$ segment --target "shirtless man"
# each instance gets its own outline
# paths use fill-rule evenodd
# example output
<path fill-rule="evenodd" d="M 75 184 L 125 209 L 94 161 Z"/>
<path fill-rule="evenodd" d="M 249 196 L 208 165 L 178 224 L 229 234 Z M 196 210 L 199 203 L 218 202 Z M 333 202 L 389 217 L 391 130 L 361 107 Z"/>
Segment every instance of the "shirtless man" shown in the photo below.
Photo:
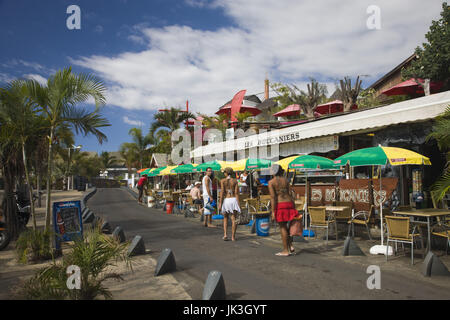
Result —
<path fill-rule="evenodd" d="M 203 203 L 204 227 L 208 227 L 215 228 L 215 227 L 212 223 L 212 213 L 206 206 L 207 204 L 212 202 L 213 198 L 212 182 L 211 178 L 212 174 L 213 173 L 212 168 L 208 167 L 206 171 L 206 173 L 202 180 L 202 185 L 203 191 L 202 189 Z"/>
<path fill-rule="evenodd" d="M 272 216 L 272 220 L 276 220 L 279 224 L 280 227 L 283 245 L 283 250 L 275 255 L 280 256 L 290 256 L 294 251 L 291 238 L 288 231 L 287 224 L 297 216 L 298 216 L 298 212 L 295 208 L 294 200 L 291 194 L 290 186 L 288 180 L 283 176 L 283 169 L 277 164 L 273 164 L 271 170 L 274 177 L 269 181 L 268 186 L 271 198 Z"/>
<path fill-rule="evenodd" d="M 232 235 L 231 240 L 235 242 L 235 235 L 237 227 L 236 220 L 236 214 L 241 212 L 239 205 L 239 194 L 238 181 L 234 178 L 234 173 L 232 169 L 228 167 L 224 169 L 225 178 L 220 181 L 221 190 L 220 193 L 220 197 L 218 205 L 218 209 L 224 216 L 223 224 L 224 228 L 224 235 L 223 240 L 226 241 L 228 240 L 227 232 L 228 222 L 228 216 L 231 216 L 232 226 Z"/>

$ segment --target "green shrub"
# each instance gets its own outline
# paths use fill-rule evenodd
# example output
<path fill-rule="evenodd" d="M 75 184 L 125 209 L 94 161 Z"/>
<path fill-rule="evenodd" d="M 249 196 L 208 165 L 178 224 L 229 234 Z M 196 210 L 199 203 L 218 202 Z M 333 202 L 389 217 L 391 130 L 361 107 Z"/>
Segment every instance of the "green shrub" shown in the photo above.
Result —
<path fill-rule="evenodd" d="M 48 260 L 53 258 L 53 250 L 51 246 L 51 240 L 53 233 L 49 231 L 29 229 L 21 233 L 16 243 L 16 250 L 18 257 L 19 262 L 24 263 L 36 263 L 36 262 Z"/>
<path fill-rule="evenodd" d="M 59 262 L 53 261 L 52 265 L 40 270 L 30 279 L 26 281 L 22 287 L 17 290 L 17 294 L 19 298 L 27 299 L 52 300 L 64 299 L 77 300 L 91 300 L 102 296 L 106 299 L 113 299 L 110 291 L 104 286 L 103 282 L 109 278 L 122 279 L 119 274 L 110 272 L 106 269 L 119 261 L 125 261 L 128 268 L 132 269 L 131 260 L 127 253 L 127 248 L 130 243 L 120 243 L 114 239 L 101 233 L 97 227 L 85 233 L 84 240 L 76 240 L 73 247 Z M 67 268 L 72 265 L 79 266 L 81 273 L 81 284 L 80 289 L 68 289 L 67 284 L 68 275 Z"/>

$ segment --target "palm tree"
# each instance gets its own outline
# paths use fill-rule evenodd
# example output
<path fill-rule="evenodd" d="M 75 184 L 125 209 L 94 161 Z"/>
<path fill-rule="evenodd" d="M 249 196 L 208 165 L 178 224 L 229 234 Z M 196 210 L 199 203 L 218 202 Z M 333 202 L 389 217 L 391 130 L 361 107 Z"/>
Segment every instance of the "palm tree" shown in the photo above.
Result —
<path fill-rule="evenodd" d="M 110 168 L 115 165 L 116 165 L 117 161 L 116 157 L 115 156 L 111 156 L 109 152 L 103 151 L 100 155 L 100 159 L 102 166 L 102 170 L 107 170 L 105 169 Z"/>
<path fill-rule="evenodd" d="M 432 131 L 427 138 L 427 140 L 432 139 L 436 139 L 438 146 L 441 151 L 446 152 L 447 162 L 442 175 L 431 187 L 432 194 L 437 202 L 443 199 L 446 193 L 450 191 L 450 104 L 442 115 L 436 118 L 436 123 Z"/>
<path fill-rule="evenodd" d="M 14 188 L 17 178 L 23 175 L 23 157 L 21 153 L 21 149 L 20 142 L 8 124 L 7 115 L 11 112 L 10 108 L 11 106 L 5 96 L 5 89 L 1 87 L 0 104 L 0 164 L 3 173 L 4 187 L 4 193 L 2 205 L 2 210 L 5 217 L 8 232 L 10 235 L 11 239 L 16 239 L 19 233 L 19 227 L 18 218 L 16 214 L 16 204 L 14 196 Z"/>
<path fill-rule="evenodd" d="M 2 113 L 3 125 L 9 131 L 11 135 L 16 137 L 21 147 L 23 165 L 25 172 L 25 177 L 28 187 L 31 213 L 33 218 L 33 228 L 36 229 L 36 222 L 33 198 L 33 190 L 32 185 L 30 182 L 27 158 L 26 145 L 29 138 L 33 136 L 37 129 L 35 125 L 38 125 L 37 108 L 36 104 L 31 101 L 27 95 L 26 81 L 16 80 L 9 83 L 1 92 L 1 98 L 3 102 L 3 107 L 0 111 Z"/>
<path fill-rule="evenodd" d="M 150 131 L 150 135 L 154 136 L 155 132 L 159 129 L 165 130 L 170 133 L 174 131 L 180 127 L 180 123 L 187 120 L 191 118 L 195 118 L 195 116 L 191 113 L 183 111 L 178 108 L 171 108 L 167 111 L 162 111 L 155 114 L 153 118 L 157 121 L 152 124 Z M 171 142 L 172 149 L 175 143 Z"/>
<path fill-rule="evenodd" d="M 140 168 L 143 168 L 143 158 L 148 152 L 148 151 L 147 147 L 155 142 L 154 136 L 150 134 L 150 133 L 145 136 L 143 136 L 142 131 L 142 129 L 138 128 L 133 128 L 129 130 L 129 135 L 131 135 L 133 142 L 136 146 L 137 151 L 139 156 L 139 164 Z"/>
<path fill-rule="evenodd" d="M 138 161 L 139 157 L 137 147 L 136 149 L 136 144 L 127 142 L 121 144 L 119 152 L 124 160 L 124 164 L 127 168 L 128 170 L 128 174 L 131 175 L 132 168 L 135 166 Z"/>
<path fill-rule="evenodd" d="M 100 106 L 104 105 L 106 101 L 104 96 L 106 88 L 102 82 L 90 74 L 73 74 L 70 67 L 59 71 L 48 78 L 46 86 L 41 86 L 36 80 L 30 80 L 28 83 L 29 94 L 33 101 L 38 104 L 43 114 L 48 121 L 50 126 L 48 145 L 47 201 L 46 208 L 46 222 L 45 229 L 49 231 L 50 225 L 51 195 L 51 181 L 53 158 L 53 147 L 56 128 L 62 124 L 68 124 L 74 129 L 76 133 L 90 134 L 94 134 L 97 138 L 100 144 L 108 138 L 98 128 L 111 125 L 100 113 Z M 76 108 L 78 104 L 85 102 L 90 98 L 94 98 L 96 107 L 94 111 Z"/>
<path fill-rule="evenodd" d="M 208 128 L 214 128 L 220 130 L 222 133 L 222 135 L 225 135 L 225 133 L 228 128 L 228 115 L 226 114 L 221 114 L 217 116 L 213 116 L 211 117 L 203 114 L 199 114 L 199 116 L 203 117 L 203 119 L 202 123 L 204 123 L 207 129 Z"/>

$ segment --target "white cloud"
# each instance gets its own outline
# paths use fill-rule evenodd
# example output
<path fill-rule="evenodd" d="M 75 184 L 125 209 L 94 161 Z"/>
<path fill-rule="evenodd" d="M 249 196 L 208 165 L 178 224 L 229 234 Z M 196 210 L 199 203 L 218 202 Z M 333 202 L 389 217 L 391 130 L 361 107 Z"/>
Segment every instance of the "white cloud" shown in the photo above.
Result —
<path fill-rule="evenodd" d="M 4 73 L 0 73 L 0 83 L 5 83 L 9 82 L 13 80 L 13 77 L 8 74 Z"/>
<path fill-rule="evenodd" d="M 38 74 L 24 74 L 23 76 L 28 79 L 32 79 L 36 80 L 39 84 L 44 85 L 48 84 L 47 83 L 47 79 Z"/>
<path fill-rule="evenodd" d="M 141 127 L 145 124 L 141 121 L 140 121 L 129 119 L 126 115 L 125 117 L 124 115 L 123 120 L 126 124 L 129 124 L 135 126 Z"/>
<path fill-rule="evenodd" d="M 144 25 L 134 28 L 140 31 L 129 36 L 130 40 L 147 44 L 147 48 L 140 52 L 125 52 L 114 57 L 98 56 L 83 57 L 77 60 L 71 59 L 72 63 L 88 68 L 99 74 L 109 84 L 108 103 L 129 109 L 158 109 L 166 105 L 183 107 L 188 99 L 192 111 L 212 114 L 225 102 L 231 99 L 238 90 L 245 89 L 251 94 L 263 92 L 263 79 L 267 73 L 271 82 L 295 83 L 303 88 L 311 76 L 328 85 L 330 95 L 334 89 L 334 81 L 348 75 L 354 78 L 361 73 L 371 75 L 364 79 L 367 86 L 397 65 L 411 54 L 416 46 L 421 45 L 433 19 L 437 19 L 441 10 L 441 1 L 405 0 L 365 0 L 355 1 L 330 0 L 325 3 L 314 0 L 299 1 L 295 0 L 276 1 L 262 0 L 218 0 L 208 3 L 202 0 L 187 0 L 188 4 L 195 7 L 219 7 L 234 21 L 236 26 L 210 31 L 199 30 L 186 26 L 175 25 L 162 28 L 150 28 Z M 365 24 L 369 16 L 366 12 L 368 5 L 378 5 L 381 10 L 381 30 L 369 30 Z"/>
<path fill-rule="evenodd" d="M 103 33 L 103 27 L 104 26 L 98 25 L 94 28 L 94 32 L 99 34 Z"/>

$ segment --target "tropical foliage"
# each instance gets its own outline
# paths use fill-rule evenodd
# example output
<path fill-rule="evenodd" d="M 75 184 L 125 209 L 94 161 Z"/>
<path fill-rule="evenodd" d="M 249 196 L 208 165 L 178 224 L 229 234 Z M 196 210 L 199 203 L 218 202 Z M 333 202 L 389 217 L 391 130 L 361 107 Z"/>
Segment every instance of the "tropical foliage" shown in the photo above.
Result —
<path fill-rule="evenodd" d="M 13 239 L 17 238 L 19 232 L 15 208 L 14 189 L 16 184 L 21 183 L 24 177 L 28 186 L 30 200 L 32 196 L 34 183 L 40 191 L 41 181 L 44 177 L 47 184 L 46 230 L 49 230 L 50 221 L 51 197 L 50 192 L 55 176 L 53 168 L 55 161 L 60 170 L 59 175 L 66 177 L 71 173 L 72 157 L 64 157 L 68 145 L 73 145 L 73 133 L 90 134 L 95 135 L 100 143 L 106 140 L 106 136 L 99 130 L 103 127 L 110 126 L 109 122 L 101 115 L 101 106 L 105 104 L 104 96 L 106 89 L 102 82 L 89 74 L 73 74 L 71 68 L 65 68 L 50 76 L 46 84 L 42 85 L 34 80 L 15 80 L 0 88 L 0 165 L 3 172 L 5 191 L 2 205 L 4 210 L 8 229 Z M 80 108 L 80 104 L 91 98 L 97 103 L 94 110 L 87 108 Z M 33 213 L 33 226 L 36 227 L 35 219 Z"/>
<path fill-rule="evenodd" d="M 106 103 L 105 96 L 106 88 L 102 82 L 92 75 L 83 73 L 77 74 L 72 73 L 71 68 L 64 68 L 48 78 L 47 85 L 41 86 L 36 80 L 28 80 L 27 83 L 29 97 L 33 102 L 37 104 L 42 114 L 49 124 L 48 152 L 47 189 L 46 222 L 45 227 L 48 231 L 50 227 L 51 193 L 51 179 L 53 167 L 53 146 L 55 142 L 55 132 L 58 127 L 62 125 L 69 125 L 77 134 L 81 133 L 85 135 L 92 134 L 97 137 L 100 144 L 108 138 L 98 129 L 110 125 L 108 121 L 100 114 L 100 107 Z M 85 108 L 76 107 L 81 103 L 86 102 L 89 98 L 93 98 L 96 106 L 95 110 L 91 111 Z"/>
<path fill-rule="evenodd" d="M 431 187 L 432 193 L 436 200 L 442 200 L 446 193 L 450 192 L 450 104 L 446 109 L 446 110 L 443 114 L 436 118 L 436 122 L 434 126 L 433 125 L 433 130 L 428 137 L 428 139 L 435 139 L 441 151 L 446 153 L 447 162 L 442 175 Z"/>
<path fill-rule="evenodd" d="M 179 128 L 181 123 L 190 119 L 194 118 L 196 117 L 192 113 L 186 112 L 178 108 L 171 108 L 166 111 L 161 111 L 155 114 L 154 117 L 155 122 L 153 122 L 150 128 L 150 135 L 155 137 L 155 133 L 159 130 L 162 130 L 169 134 Z M 174 144 L 171 141 L 171 147 L 173 148 Z"/>
<path fill-rule="evenodd" d="M 69 252 L 65 254 L 61 261 L 55 261 L 49 266 L 41 269 L 30 279 L 25 282 L 17 292 L 17 296 L 24 299 L 43 300 L 90 300 L 102 297 L 108 299 L 112 299 L 112 294 L 104 284 L 107 279 L 122 279 L 120 275 L 109 270 L 109 267 L 113 266 L 120 261 L 125 261 L 128 268 L 132 268 L 131 259 L 128 254 L 127 250 L 129 243 L 120 243 L 112 237 L 102 234 L 98 227 L 85 233 L 84 239 L 80 239 L 76 240 L 74 245 Z M 69 289 L 67 283 L 69 274 L 67 274 L 68 266 L 79 266 L 81 273 L 80 289 Z"/>
<path fill-rule="evenodd" d="M 314 119 L 314 111 L 317 106 L 318 105 L 327 101 L 326 94 L 327 96 L 327 90 L 326 85 L 318 83 L 315 79 L 310 79 L 311 83 L 307 84 L 307 92 L 298 88 L 297 86 L 292 84 L 291 86 L 278 83 L 271 84 L 271 88 L 276 91 L 278 95 L 275 99 L 279 104 L 278 110 L 273 110 L 277 112 L 293 104 L 298 104 L 301 110 L 299 118 Z"/>
<path fill-rule="evenodd" d="M 27 230 L 21 233 L 16 243 L 16 250 L 18 257 L 19 262 L 24 263 L 37 262 L 50 259 L 53 257 L 53 250 L 51 245 L 52 233 L 47 231 L 37 229 L 35 230 Z"/>
<path fill-rule="evenodd" d="M 404 79 L 415 78 L 425 79 L 425 83 L 418 83 L 423 86 L 426 95 L 430 94 L 429 87 L 430 81 L 443 81 L 447 89 L 449 85 L 450 73 L 450 8 L 445 1 L 442 5 L 441 19 L 433 21 L 427 34 L 425 35 L 427 42 L 423 44 L 423 48 L 419 47 L 415 49 L 416 60 L 412 61 L 409 67 L 401 71 Z"/>

